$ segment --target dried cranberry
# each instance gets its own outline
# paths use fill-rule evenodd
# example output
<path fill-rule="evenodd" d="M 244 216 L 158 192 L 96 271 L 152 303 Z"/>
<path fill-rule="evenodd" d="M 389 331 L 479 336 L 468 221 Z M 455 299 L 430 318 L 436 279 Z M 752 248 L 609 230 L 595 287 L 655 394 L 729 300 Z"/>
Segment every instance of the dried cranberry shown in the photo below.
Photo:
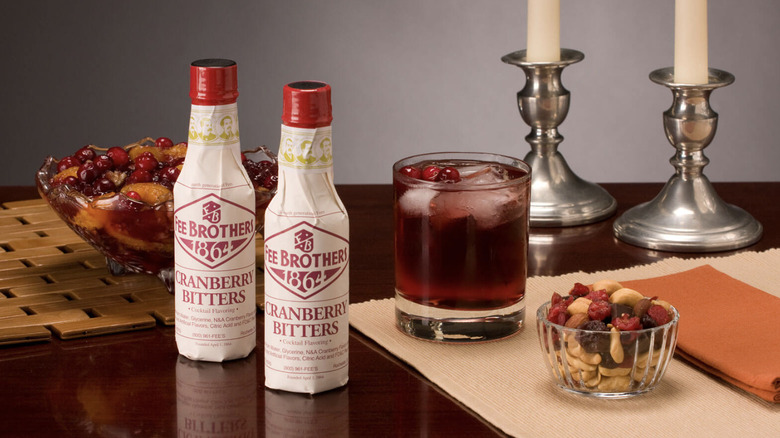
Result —
<path fill-rule="evenodd" d="M 91 183 L 97 178 L 98 174 L 95 164 L 91 161 L 86 161 L 78 168 L 77 174 L 80 180 L 87 184 Z"/>
<path fill-rule="evenodd" d="M 659 305 L 653 305 L 648 309 L 647 314 L 655 321 L 658 326 L 663 325 L 669 322 L 670 318 L 668 313 L 665 308 Z"/>
<path fill-rule="evenodd" d="M 60 172 L 68 168 L 76 166 L 80 166 L 81 162 L 75 157 L 71 156 L 67 156 L 60 160 L 57 166 L 57 171 Z"/>
<path fill-rule="evenodd" d="M 96 156 L 96 152 L 88 146 L 84 146 L 77 151 L 74 155 L 74 157 L 83 163 L 90 160 L 94 160 Z"/>
<path fill-rule="evenodd" d="M 422 175 L 422 173 L 419 168 L 412 166 L 403 166 L 399 171 L 400 175 L 405 175 L 411 177 L 411 178 L 420 179 Z"/>
<path fill-rule="evenodd" d="M 452 183 L 456 183 L 460 181 L 460 175 L 458 170 L 453 167 L 449 167 L 442 168 L 436 179 L 438 181 Z"/>
<path fill-rule="evenodd" d="M 556 292 L 555 291 L 552 295 L 551 300 L 551 306 L 554 306 L 562 301 L 562 296 Z"/>
<path fill-rule="evenodd" d="M 635 316 L 631 316 L 627 313 L 623 313 L 620 317 L 612 319 L 612 325 L 621 331 L 638 330 L 642 328 L 639 318 Z"/>
<path fill-rule="evenodd" d="M 588 308 L 588 317 L 592 320 L 597 320 L 602 321 L 610 317 L 611 317 L 611 308 L 610 304 L 606 301 L 600 300 L 592 301 Z"/>
<path fill-rule="evenodd" d="M 429 165 L 423 169 L 421 176 L 423 180 L 430 181 L 436 181 L 441 170 L 438 166 L 433 165 Z"/>
<path fill-rule="evenodd" d="M 585 297 L 590 300 L 593 301 L 607 301 L 609 300 L 609 296 L 606 291 L 607 290 L 599 290 L 597 291 L 592 291 L 588 293 Z"/>
<path fill-rule="evenodd" d="M 166 137 L 160 137 L 156 139 L 155 144 L 157 147 L 162 149 L 169 148 L 173 146 L 173 143 L 171 139 Z"/>
<path fill-rule="evenodd" d="M 117 168 L 121 169 L 125 167 L 128 163 L 130 159 L 129 155 L 126 150 L 120 147 L 110 147 L 106 153 L 106 156 L 110 157 Z"/>
<path fill-rule="evenodd" d="M 566 307 L 559 305 L 552 306 L 550 309 L 547 316 L 547 320 L 555 324 L 561 325 L 565 325 L 568 316 L 566 312 Z"/>
<path fill-rule="evenodd" d="M 569 295 L 576 296 L 574 297 L 584 296 L 590 293 L 590 288 L 587 286 L 580 283 L 575 283 L 574 287 L 573 287 L 569 293 Z"/>

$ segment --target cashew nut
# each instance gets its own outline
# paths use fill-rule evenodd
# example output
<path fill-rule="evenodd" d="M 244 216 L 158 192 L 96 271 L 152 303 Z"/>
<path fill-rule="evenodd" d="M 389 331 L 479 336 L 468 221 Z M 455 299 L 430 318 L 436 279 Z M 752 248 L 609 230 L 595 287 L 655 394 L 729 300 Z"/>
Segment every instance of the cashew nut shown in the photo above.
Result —
<path fill-rule="evenodd" d="M 610 295 L 609 300 L 610 303 L 619 304 L 623 304 L 633 308 L 636 303 L 644 297 L 641 293 L 631 289 L 623 288 L 616 291 Z"/>
<path fill-rule="evenodd" d="M 621 364 L 624 360 L 624 350 L 622 344 L 620 340 L 620 332 L 617 328 L 613 327 L 610 330 L 610 354 L 615 363 Z"/>
<path fill-rule="evenodd" d="M 600 365 L 598 368 L 600 374 L 604 376 L 611 376 L 609 377 L 618 376 L 628 376 L 631 372 L 631 368 L 606 368 Z"/>
<path fill-rule="evenodd" d="M 631 383 L 631 378 L 628 376 L 617 376 L 615 377 L 606 377 L 602 379 L 598 386 L 598 390 L 606 392 L 615 392 L 628 390 Z"/>
<path fill-rule="evenodd" d="M 583 297 L 579 297 L 570 304 L 567 309 L 567 313 L 573 315 L 579 313 L 587 313 L 589 307 L 592 301 Z"/>
<path fill-rule="evenodd" d="M 592 290 L 596 291 L 601 290 L 605 290 L 609 296 L 610 295 L 621 288 L 622 290 L 622 286 L 618 281 L 607 279 L 603 279 L 605 280 L 600 280 L 592 284 Z"/>

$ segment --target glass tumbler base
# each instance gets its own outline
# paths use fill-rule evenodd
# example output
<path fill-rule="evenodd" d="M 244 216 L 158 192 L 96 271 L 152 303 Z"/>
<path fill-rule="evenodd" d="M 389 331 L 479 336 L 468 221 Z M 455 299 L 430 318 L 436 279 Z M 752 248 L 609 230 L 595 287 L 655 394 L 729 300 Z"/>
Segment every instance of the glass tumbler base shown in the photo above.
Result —
<path fill-rule="evenodd" d="M 510 306 L 504 308 L 484 310 L 464 310 L 444 309 L 428 306 L 424 306 L 406 299 L 396 292 L 395 300 L 396 306 L 396 325 L 403 332 L 416 338 L 445 343 L 468 343 L 481 342 L 501 339 L 517 333 L 523 325 L 525 313 L 525 304 L 524 299 Z"/>

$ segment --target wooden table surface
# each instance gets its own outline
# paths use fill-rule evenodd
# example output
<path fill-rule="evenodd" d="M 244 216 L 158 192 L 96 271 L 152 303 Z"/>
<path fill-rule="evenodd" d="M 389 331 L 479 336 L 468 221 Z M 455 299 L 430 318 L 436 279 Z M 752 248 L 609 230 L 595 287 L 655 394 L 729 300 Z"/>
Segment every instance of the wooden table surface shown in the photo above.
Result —
<path fill-rule="evenodd" d="M 247 361 L 196 368 L 179 363 L 172 327 L 158 326 L 151 330 L 66 341 L 55 339 L 44 343 L 0 348 L 0 435 L 13 437 L 88 436 L 144 437 L 249 436 L 299 436 L 311 431 L 312 436 L 499 436 L 503 435 L 369 339 L 352 330 L 350 342 L 350 380 L 347 387 L 313 397 L 277 393 L 263 388 L 262 344 L 263 328 L 258 326 L 258 349 Z M 337 186 L 351 220 L 351 302 L 393 297 L 392 194 L 391 185 Z M 703 254 L 669 253 L 638 248 L 619 241 L 612 236 L 613 217 L 600 223 L 572 228 L 532 229 L 529 253 L 529 275 L 559 275 L 570 272 L 614 269 L 649 263 L 671 256 L 690 258 Z M 763 250 L 780 246 L 780 182 L 763 183 L 727 183 L 713 184 L 723 200 L 744 208 L 764 225 L 764 237 L 756 244 L 743 250 Z M 603 184 L 618 201 L 618 216 L 633 205 L 653 199 L 663 184 Z M 33 187 L 0 187 L 0 202 L 37 198 Z M 209 420 L 203 412 L 204 408 L 222 412 L 221 419 Z M 198 377 L 213 384 L 210 388 L 198 386 Z M 714 253 L 727 256 L 738 251 Z"/>

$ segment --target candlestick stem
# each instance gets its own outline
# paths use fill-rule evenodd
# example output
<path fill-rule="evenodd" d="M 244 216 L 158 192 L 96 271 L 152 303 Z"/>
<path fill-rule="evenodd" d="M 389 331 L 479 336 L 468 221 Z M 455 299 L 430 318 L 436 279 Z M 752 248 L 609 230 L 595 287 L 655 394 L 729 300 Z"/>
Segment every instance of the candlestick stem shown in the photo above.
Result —
<path fill-rule="evenodd" d="M 584 56 L 581 52 L 569 49 L 561 49 L 560 61 L 527 61 L 526 49 L 503 56 L 502 62 L 520 67 L 525 72 L 526 80 L 524 88 L 517 93 L 518 108 L 523 119 L 531 128 L 531 132 L 525 138 L 532 150 L 523 159 L 532 167 L 530 218 L 531 226 L 558 227 L 580 225 L 600 221 L 614 214 L 617 205 L 615 199 L 599 186 L 579 178 L 571 169 L 557 148 L 564 138 L 558 131 L 558 127 L 565 119 L 569 110 L 570 92 L 562 85 L 561 74 L 564 67 L 582 60 Z"/>
<path fill-rule="evenodd" d="M 653 201 L 641 204 L 629 210 L 616 220 L 612 228 L 617 238 L 631 244 L 652 249 L 685 252 L 708 252 L 730 250 L 748 246 L 759 240 L 763 230 L 761 224 L 741 208 L 726 203 L 719 197 L 703 172 L 703 168 L 710 162 L 702 151 L 711 143 L 717 129 L 718 115 L 710 106 L 709 97 L 713 90 L 731 84 L 735 79 L 730 73 L 710 68 L 706 84 L 683 84 L 674 82 L 674 68 L 665 68 L 651 72 L 650 79 L 671 89 L 673 96 L 673 104 L 663 115 L 664 128 L 668 140 L 677 149 L 670 162 L 676 171 Z"/>

